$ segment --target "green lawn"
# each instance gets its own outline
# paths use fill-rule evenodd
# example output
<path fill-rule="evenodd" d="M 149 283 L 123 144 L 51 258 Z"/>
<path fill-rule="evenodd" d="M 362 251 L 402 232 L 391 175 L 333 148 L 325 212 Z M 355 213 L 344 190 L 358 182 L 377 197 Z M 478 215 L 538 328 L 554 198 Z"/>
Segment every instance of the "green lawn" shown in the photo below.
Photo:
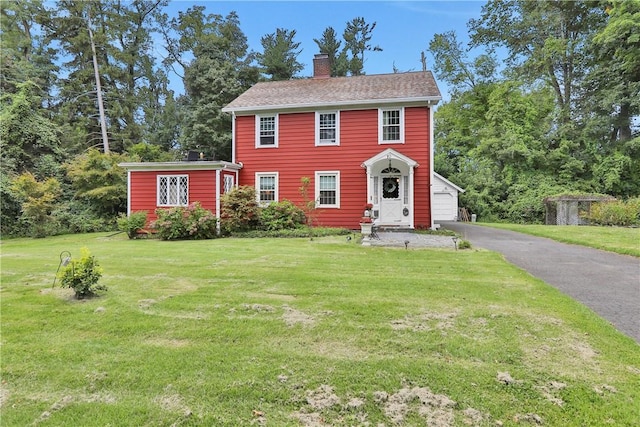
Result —
<path fill-rule="evenodd" d="M 132 241 L 103 233 L 32 240 L 22 239 L 1 241 L 1 426 L 197 426 L 354 426 L 405 425 L 456 426 L 535 425 L 538 419 L 546 426 L 636 425 L 640 405 L 640 346 L 583 306 L 505 262 L 500 255 L 488 251 L 440 249 L 409 250 L 361 246 L 342 237 L 306 239 L 223 239 L 207 241 L 165 242 L 153 239 Z M 105 270 L 102 282 L 110 289 L 98 298 L 76 302 L 70 289 L 51 288 L 63 249 L 78 257 L 81 247 L 88 247 Z"/>
<path fill-rule="evenodd" d="M 550 238 L 559 241 L 567 243 L 581 245 L 632 256 L 640 257 L 640 228 L 618 227 L 584 226 L 562 226 L 540 225 L 528 225 L 493 223 L 480 223 L 478 224 L 515 231 L 537 236 Z"/>

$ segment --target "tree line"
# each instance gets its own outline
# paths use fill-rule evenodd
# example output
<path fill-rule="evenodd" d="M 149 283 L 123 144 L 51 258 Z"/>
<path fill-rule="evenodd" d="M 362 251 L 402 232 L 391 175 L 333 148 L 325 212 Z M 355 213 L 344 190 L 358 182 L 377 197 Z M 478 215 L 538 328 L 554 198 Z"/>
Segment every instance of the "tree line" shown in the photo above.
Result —
<path fill-rule="evenodd" d="M 639 131 L 640 95 L 640 2 L 634 0 L 614 1 L 569 1 L 490 0 L 483 6 L 481 16 L 468 22 L 470 41 L 465 47 L 452 31 L 435 35 L 429 44 L 437 77 L 453 87 L 451 100 L 440 106 L 435 115 L 435 170 L 467 190 L 461 197 L 461 203 L 482 218 L 523 222 L 538 222 L 544 219 L 543 198 L 564 193 L 602 193 L 625 199 L 640 196 L 640 135 Z M 502 64 L 497 60 L 496 49 L 507 57 Z M 473 55 L 480 48 L 482 54 Z"/>
<path fill-rule="evenodd" d="M 278 28 L 261 38 L 261 52 L 250 51 L 237 14 L 218 15 L 198 5 L 169 17 L 167 0 L 99 0 L 88 2 L 0 1 L 1 38 L 0 85 L 1 226 L 3 235 L 27 233 L 41 235 L 63 232 L 92 231 L 114 226 L 116 216 L 126 210 L 126 177 L 117 165 L 121 161 L 154 161 L 182 159 L 187 150 L 196 150 L 209 159 L 230 160 L 231 118 L 220 109 L 258 81 L 298 78 L 303 66 L 298 59 L 302 50 L 294 29 Z M 468 23 L 471 42 L 463 47 L 454 32 L 438 34 L 425 46 L 434 58 L 433 68 L 438 78 L 452 88 L 451 99 L 438 107 L 435 119 L 435 170 L 466 189 L 461 202 L 482 218 L 540 221 L 543 197 L 563 192 L 597 192 L 624 198 L 640 195 L 640 142 L 637 123 L 640 100 L 640 3 L 632 0 L 557 2 L 540 2 L 529 0 L 491 0 L 483 7 L 481 17 Z M 319 52 L 330 55 L 332 76 L 364 75 L 365 56 L 382 49 L 371 42 L 376 24 L 357 16 L 340 29 L 328 28 L 314 41 Z M 186 93 L 177 95 L 168 84 L 171 72 L 181 77 Z M 104 111 L 108 152 L 101 121 L 100 106 Z M 496 49 L 507 54 L 504 62 L 498 61 Z M 97 80 L 102 90 L 97 98 Z"/>
<path fill-rule="evenodd" d="M 261 38 L 262 51 L 250 51 L 236 12 L 224 16 L 207 12 L 203 6 L 195 6 L 170 17 L 167 12 L 168 0 L 97 0 L 89 2 L 32 0 L 0 2 L 2 49 L 0 67 L 0 147 L 2 166 L 0 189 L 2 204 L 2 235 L 28 233 L 42 235 L 71 231 L 90 231 L 114 226 L 116 216 L 126 210 L 126 185 L 124 173 L 116 165 L 123 161 L 153 161 L 182 159 L 188 150 L 198 150 L 208 159 L 231 160 L 231 118 L 220 109 L 258 81 L 298 78 L 304 67 L 298 58 L 301 52 L 295 29 L 278 28 Z M 375 24 L 358 17 L 345 23 L 341 39 L 335 29 L 328 27 L 315 42 L 320 50 L 330 54 L 334 77 L 364 74 L 365 53 L 381 49 L 370 44 Z M 181 77 L 186 93 L 177 95 L 170 87 L 169 76 L 172 72 Z"/>

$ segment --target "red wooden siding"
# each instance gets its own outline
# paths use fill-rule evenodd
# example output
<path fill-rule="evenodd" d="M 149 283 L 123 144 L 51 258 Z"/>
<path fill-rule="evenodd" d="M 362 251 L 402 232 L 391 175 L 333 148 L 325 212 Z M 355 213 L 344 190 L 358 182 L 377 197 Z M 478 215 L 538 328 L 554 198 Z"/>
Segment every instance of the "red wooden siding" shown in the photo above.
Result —
<path fill-rule="evenodd" d="M 303 201 L 299 191 L 302 177 L 310 177 L 309 197 L 315 197 L 315 171 L 340 171 L 340 209 L 322 208 L 317 209 L 318 225 L 357 228 L 366 200 L 366 170 L 360 166 L 366 160 L 386 149 L 391 148 L 416 161 L 421 165 L 414 172 L 415 227 L 430 227 L 430 184 L 429 111 L 428 107 L 405 108 L 405 144 L 378 144 L 378 109 L 340 111 L 340 146 L 315 146 L 315 113 L 311 112 L 284 114 L 279 114 L 278 135 L 278 148 L 255 148 L 255 116 L 237 116 L 235 125 L 236 161 L 245 164 L 239 175 L 239 185 L 255 185 L 255 172 L 279 172 L 279 200 L 288 199 L 300 205 Z"/>
<path fill-rule="evenodd" d="M 157 176 L 180 175 L 188 175 L 189 179 L 189 203 L 199 201 L 203 208 L 210 210 L 215 213 L 216 209 L 216 185 L 215 180 L 216 174 L 216 170 L 198 170 L 194 171 L 130 171 L 130 212 L 147 211 L 149 223 L 157 218 L 154 211 L 157 209 Z"/>

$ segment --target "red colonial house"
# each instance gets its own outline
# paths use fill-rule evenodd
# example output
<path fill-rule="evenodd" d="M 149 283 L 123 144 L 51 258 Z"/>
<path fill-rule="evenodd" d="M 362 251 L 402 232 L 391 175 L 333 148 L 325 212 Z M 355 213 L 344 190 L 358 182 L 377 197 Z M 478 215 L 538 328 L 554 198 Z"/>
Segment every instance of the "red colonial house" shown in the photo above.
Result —
<path fill-rule="evenodd" d="M 264 203 L 285 199 L 300 201 L 299 189 L 302 176 L 310 178 L 314 190 L 318 221 L 320 225 L 357 228 L 366 203 L 371 203 L 378 225 L 411 228 L 432 226 L 431 204 L 432 138 L 432 108 L 442 98 L 431 72 L 416 72 L 331 78 L 329 60 L 325 54 L 314 57 L 314 78 L 258 83 L 222 109 L 233 115 L 233 130 L 234 162 L 243 164 L 239 174 L 239 183 L 256 186 L 258 199 Z"/>
<path fill-rule="evenodd" d="M 286 199 L 301 205 L 304 199 L 300 193 L 301 178 L 310 179 L 309 196 L 315 198 L 317 225 L 358 228 L 365 204 L 371 204 L 378 226 L 404 228 L 433 228 L 432 208 L 433 134 L 433 108 L 442 97 L 430 71 L 344 77 L 331 77 L 328 56 L 320 54 L 314 58 L 314 78 L 257 83 L 225 107 L 223 111 L 233 115 L 232 162 L 204 161 L 166 163 L 130 163 L 122 164 L 129 172 L 129 212 L 146 210 L 151 213 L 159 206 L 180 205 L 200 201 L 204 207 L 219 214 L 219 195 L 236 185 L 250 185 L 256 187 L 256 198 L 263 204 Z"/>

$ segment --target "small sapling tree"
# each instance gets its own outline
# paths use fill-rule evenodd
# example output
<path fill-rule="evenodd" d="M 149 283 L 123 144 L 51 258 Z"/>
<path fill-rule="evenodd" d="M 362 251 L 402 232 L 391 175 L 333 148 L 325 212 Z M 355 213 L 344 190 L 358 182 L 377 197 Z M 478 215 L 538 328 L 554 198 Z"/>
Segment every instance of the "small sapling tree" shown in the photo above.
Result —
<path fill-rule="evenodd" d="M 78 300 L 93 296 L 100 290 L 107 290 L 106 286 L 97 284 L 102 275 L 103 270 L 87 248 L 81 248 L 81 256 L 79 260 L 72 260 L 58 272 L 58 277 L 62 287 L 72 288 L 75 292 L 75 296 Z"/>

